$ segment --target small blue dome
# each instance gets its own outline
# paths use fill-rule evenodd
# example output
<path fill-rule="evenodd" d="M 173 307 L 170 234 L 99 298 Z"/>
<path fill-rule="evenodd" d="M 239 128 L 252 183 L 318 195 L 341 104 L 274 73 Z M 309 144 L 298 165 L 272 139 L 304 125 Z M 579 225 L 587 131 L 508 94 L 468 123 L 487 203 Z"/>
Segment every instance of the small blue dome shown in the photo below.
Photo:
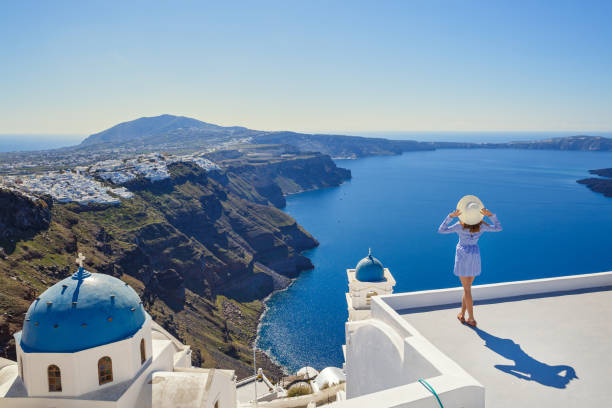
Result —
<path fill-rule="evenodd" d="M 372 256 L 370 251 L 369 255 L 361 260 L 357 265 L 355 269 L 356 271 L 356 279 L 363 282 L 379 282 L 385 280 L 384 273 L 384 268 L 381 262 L 377 259 Z"/>
<path fill-rule="evenodd" d="M 143 325 L 148 316 L 143 307 L 137 294 L 127 283 L 106 274 L 90 273 L 80 267 L 78 272 L 48 288 L 43 294 L 32 303 L 26 315 L 22 332 L 16 339 L 20 341 L 22 349 L 27 352 L 74 352 L 107 344 L 128 338 L 135 334 Z"/>

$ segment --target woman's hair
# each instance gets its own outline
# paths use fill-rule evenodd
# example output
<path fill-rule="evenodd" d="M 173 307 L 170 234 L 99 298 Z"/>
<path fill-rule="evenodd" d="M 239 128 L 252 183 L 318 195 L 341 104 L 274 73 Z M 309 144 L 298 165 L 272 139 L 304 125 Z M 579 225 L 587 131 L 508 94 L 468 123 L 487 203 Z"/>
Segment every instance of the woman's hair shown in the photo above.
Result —
<path fill-rule="evenodd" d="M 486 224 L 489 225 L 486 222 L 482 221 L 481 221 L 477 224 L 471 225 L 463 223 L 462 222 L 463 229 L 469 229 L 472 234 L 480 232 L 480 228 L 482 224 Z"/>

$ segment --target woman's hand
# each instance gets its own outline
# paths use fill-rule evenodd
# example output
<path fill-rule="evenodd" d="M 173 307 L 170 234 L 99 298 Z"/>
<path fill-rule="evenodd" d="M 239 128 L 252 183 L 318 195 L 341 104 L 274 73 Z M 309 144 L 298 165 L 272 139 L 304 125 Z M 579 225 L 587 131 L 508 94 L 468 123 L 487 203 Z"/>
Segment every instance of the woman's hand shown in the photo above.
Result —
<path fill-rule="evenodd" d="M 489 209 L 484 208 L 482 210 L 481 208 L 481 213 L 486 216 L 491 216 L 494 214 L 492 213 L 488 210 Z"/>
<path fill-rule="evenodd" d="M 449 217 L 453 218 L 458 217 L 461 213 L 461 211 L 457 209 L 453 212 L 449 214 Z"/>

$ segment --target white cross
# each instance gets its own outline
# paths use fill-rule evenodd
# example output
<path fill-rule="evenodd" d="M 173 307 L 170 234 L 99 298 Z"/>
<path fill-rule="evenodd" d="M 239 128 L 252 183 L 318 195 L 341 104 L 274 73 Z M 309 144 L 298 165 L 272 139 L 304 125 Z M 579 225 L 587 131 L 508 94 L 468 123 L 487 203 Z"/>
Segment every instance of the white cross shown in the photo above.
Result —
<path fill-rule="evenodd" d="M 75 261 L 82 269 L 83 266 L 83 261 L 85 260 L 85 256 L 81 253 L 79 251 L 78 256 Z"/>

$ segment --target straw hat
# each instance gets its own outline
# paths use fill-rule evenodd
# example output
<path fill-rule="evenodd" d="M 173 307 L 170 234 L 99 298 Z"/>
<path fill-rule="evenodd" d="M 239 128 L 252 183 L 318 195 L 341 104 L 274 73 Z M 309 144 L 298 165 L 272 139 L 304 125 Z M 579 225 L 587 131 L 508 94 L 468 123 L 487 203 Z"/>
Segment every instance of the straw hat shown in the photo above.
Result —
<path fill-rule="evenodd" d="M 468 225 L 475 225 L 481 222 L 484 216 L 481 212 L 484 206 L 480 199 L 473 195 L 466 195 L 460 199 L 456 207 L 461 213 L 459 216 L 460 221 Z"/>

